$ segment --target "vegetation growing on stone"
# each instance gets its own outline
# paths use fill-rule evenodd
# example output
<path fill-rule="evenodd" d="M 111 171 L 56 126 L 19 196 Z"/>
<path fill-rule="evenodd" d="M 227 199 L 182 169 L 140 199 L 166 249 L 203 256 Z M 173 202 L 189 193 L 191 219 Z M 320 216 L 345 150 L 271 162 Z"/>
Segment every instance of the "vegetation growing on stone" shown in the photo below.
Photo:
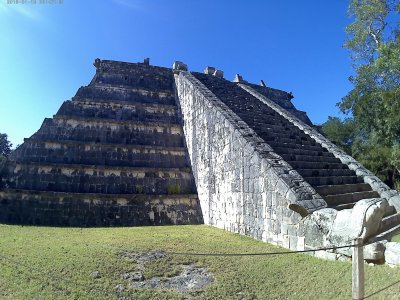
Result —
<path fill-rule="evenodd" d="M 181 187 L 179 185 L 173 184 L 175 185 L 168 185 L 167 189 L 167 193 L 170 194 L 180 194 L 181 192 Z"/>

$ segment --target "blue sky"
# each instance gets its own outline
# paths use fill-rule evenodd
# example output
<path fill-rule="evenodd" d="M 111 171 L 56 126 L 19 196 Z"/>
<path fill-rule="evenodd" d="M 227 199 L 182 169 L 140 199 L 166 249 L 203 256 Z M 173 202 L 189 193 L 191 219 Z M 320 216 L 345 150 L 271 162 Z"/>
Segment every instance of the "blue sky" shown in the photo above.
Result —
<path fill-rule="evenodd" d="M 314 123 L 322 123 L 331 115 L 339 115 L 335 104 L 352 88 L 347 78 L 352 74 L 351 63 L 348 53 L 342 46 L 345 39 L 344 28 L 351 20 L 346 16 L 348 1 L 342 0 L 275 1 L 271 0 L 258 1 L 212 0 L 195 1 L 112 0 L 99 1 L 93 0 L 63 0 L 61 4 L 41 4 L 41 0 L 27 0 L 25 4 L 7 4 L 7 0 L 0 1 L 0 132 L 8 134 L 11 141 L 15 146 L 38 130 L 45 117 L 52 117 L 63 101 L 71 98 L 80 86 L 88 84 L 96 71 L 92 64 L 95 58 L 138 62 L 149 56 L 151 64 L 170 67 L 175 60 L 180 60 L 188 64 L 190 70 L 201 71 L 208 65 L 224 70 L 226 78 L 232 80 L 237 72 L 246 80 L 258 83 L 262 78 L 268 86 L 293 92 L 295 97 L 293 101 L 297 108 L 306 111 Z"/>

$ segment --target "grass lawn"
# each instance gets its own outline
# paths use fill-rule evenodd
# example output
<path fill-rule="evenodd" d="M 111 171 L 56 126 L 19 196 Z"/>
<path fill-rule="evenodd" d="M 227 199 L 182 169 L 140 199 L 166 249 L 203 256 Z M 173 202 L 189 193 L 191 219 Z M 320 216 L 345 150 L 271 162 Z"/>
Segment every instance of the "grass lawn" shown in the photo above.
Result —
<path fill-rule="evenodd" d="M 399 244 L 400 240 L 400 235 L 397 235 L 393 237 L 391 241 L 394 242 L 398 242 Z"/>
<path fill-rule="evenodd" d="M 325 261 L 306 255 L 296 254 L 272 256 L 235 257 L 182 256 L 170 255 L 146 264 L 143 273 L 146 279 L 154 276 L 169 277 L 174 276 L 181 271 L 181 265 L 192 263 L 200 267 L 206 268 L 215 275 L 215 282 L 200 291 L 181 294 L 172 290 L 131 289 L 122 274 L 135 270 L 136 262 L 120 254 L 133 249 L 142 250 L 162 249 L 167 251 L 198 252 L 247 253 L 280 251 L 284 249 L 245 237 L 207 226 L 176 226 L 120 228 L 58 228 L 0 225 L 0 299 L 162 299 L 351 299 L 351 263 Z M 384 266 L 366 266 L 366 295 L 370 295 L 400 280 L 400 268 L 392 268 Z M 387 288 L 368 299 L 400 299 L 400 283 Z M 117 293 L 115 289 L 118 285 L 123 288 Z M 98 272 L 98 276 L 93 276 L 93 272 Z"/>

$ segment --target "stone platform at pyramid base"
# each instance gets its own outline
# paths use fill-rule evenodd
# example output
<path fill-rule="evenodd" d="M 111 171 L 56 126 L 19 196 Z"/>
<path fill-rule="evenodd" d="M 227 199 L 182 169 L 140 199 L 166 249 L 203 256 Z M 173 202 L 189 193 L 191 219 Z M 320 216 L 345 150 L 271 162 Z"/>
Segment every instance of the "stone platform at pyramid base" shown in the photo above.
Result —
<path fill-rule="evenodd" d="M 0 223 L 48 226 L 74 226 L 78 227 L 123 226 L 168 225 L 203 224 L 203 219 L 197 195 L 123 195 L 91 194 L 33 191 L 8 189 L 0 192 L 1 205 L 0 216 Z"/>

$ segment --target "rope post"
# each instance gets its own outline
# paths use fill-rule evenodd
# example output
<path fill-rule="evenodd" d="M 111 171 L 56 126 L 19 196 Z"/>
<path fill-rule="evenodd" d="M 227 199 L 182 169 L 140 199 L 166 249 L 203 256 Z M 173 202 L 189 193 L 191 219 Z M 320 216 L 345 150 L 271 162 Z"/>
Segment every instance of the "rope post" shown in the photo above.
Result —
<path fill-rule="evenodd" d="M 364 299 L 364 267 L 363 248 L 362 243 L 363 245 L 363 238 L 356 238 L 354 241 L 354 245 L 352 253 L 352 300 L 359 300 Z"/>

